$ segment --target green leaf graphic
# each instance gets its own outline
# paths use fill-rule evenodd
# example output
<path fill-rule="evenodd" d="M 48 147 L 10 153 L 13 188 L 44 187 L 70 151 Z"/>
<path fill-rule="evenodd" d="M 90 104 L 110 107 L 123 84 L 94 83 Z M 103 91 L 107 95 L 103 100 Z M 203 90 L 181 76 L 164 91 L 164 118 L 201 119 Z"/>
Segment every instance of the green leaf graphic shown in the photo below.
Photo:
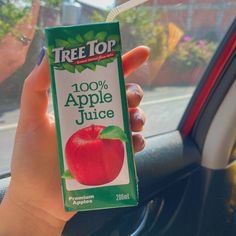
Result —
<path fill-rule="evenodd" d="M 66 170 L 61 177 L 65 179 L 74 179 L 74 178 L 70 172 L 69 170 Z"/>
<path fill-rule="evenodd" d="M 69 47 L 70 46 L 69 42 L 66 41 L 61 39 L 56 39 L 56 46 L 59 47 Z"/>
<path fill-rule="evenodd" d="M 84 43 L 84 39 L 82 38 L 80 34 L 79 33 L 76 37 L 77 42 L 81 44 Z"/>
<path fill-rule="evenodd" d="M 64 70 L 64 68 L 59 68 L 55 67 L 56 70 Z"/>
<path fill-rule="evenodd" d="M 100 66 L 107 67 L 107 63 L 108 64 L 105 60 L 99 60 L 101 61 L 97 61 L 96 64 Z"/>
<path fill-rule="evenodd" d="M 93 31 L 91 31 L 87 32 L 84 36 L 84 39 L 88 41 L 90 41 L 94 39 L 94 35 Z"/>
<path fill-rule="evenodd" d="M 86 67 L 94 71 L 96 70 L 96 64 L 94 63 L 89 63 L 84 65 L 86 66 Z"/>
<path fill-rule="evenodd" d="M 81 73 L 83 71 L 87 68 L 82 65 L 76 65 L 75 67 L 77 71 Z"/>
<path fill-rule="evenodd" d="M 51 46 L 48 46 L 47 48 L 47 52 L 48 56 L 54 56 L 53 52 L 51 51 L 55 48 Z"/>
<path fill-rule="evenodd" d="M 120 40 L 120 39 L 119 35 L 111 35 L 109 36 L 108 36 L 107 40 L 115 40 L 117 42 L 121 41 Z"/>
<path fill-rule="evenodd" d="M 54 64 L 54 57 L 49 55 L 49 62 L 50 64 Z"/>
<path fill-rule="evenodd" d="M 75 73 L 75 66 L 67 63 L 63 63 L 63 65 L 64 69 L 68 71 L 68 72 Z"/>
<path fill-rule="evenodd" d="M 110 63 L 114 61 L 115 59 L 115 57 L 111 57 L 113 58 L 110 58 L 104 59 L 108 62 L 106 63 Z"/>
<path fill-rule="evenodd" d="M 68 42 L 71 44 L 78 44 L 78 43 L 75 39 L 69 38 L 68 37 Z"/>
<path fill-rule="evenodd" d="M 64 69 L 63 65 L 59 65 L 61 64 L 55 66 L 56 71 L 57 70 L 64 70 Z"/>
<path fill-rule="evenodd" d="M 117 139 L 122 141 L 127 142 L 128 140 L 127 136 L 121 128 L 117 126 L 109 126 L 105 128 L 104 128 L 101 132 L 98 137 L 102 139 L 115 139 L 115 140 Z"/>
<path fill-rule="evenodd" d="M 71 45 L 70 45 L 73 49 L 74 45 L 75 47 L 78 46 L 78 42 L 74 39 L 73 38 L 69 38 L 68 41 Z"/>
<path fill-rule="evenodd" d="M 117 51 L 121 51 L 121 45 L 119 44 L 117 44 L 114 48 L 113 50 Z"/>
<path fill-rule="evenodd" d="M 111 57 L 113 58 L 109 58 L 101 60 L 95 62 L 96 64 L 97 65 L 105 67 L 107 67 L 107 63 L 108 64 L 114 61 L 115 59 L 115 57 Z"/>
<path fill-rule="evenodd" d="M 54 63 L 54 53 L 52 51 L 54 47 L 50 46 L 48 46 L 47 49 L 47 54 L 49 59 L 49 63 L 52 64 Z"/>
<path fill-rule="evenodd" d="M 104 41 L 107 35 L 107 33 L 105 32 L 100 32 L 96 34 L 95 38 L 99 40 L 100 41 Z"/>

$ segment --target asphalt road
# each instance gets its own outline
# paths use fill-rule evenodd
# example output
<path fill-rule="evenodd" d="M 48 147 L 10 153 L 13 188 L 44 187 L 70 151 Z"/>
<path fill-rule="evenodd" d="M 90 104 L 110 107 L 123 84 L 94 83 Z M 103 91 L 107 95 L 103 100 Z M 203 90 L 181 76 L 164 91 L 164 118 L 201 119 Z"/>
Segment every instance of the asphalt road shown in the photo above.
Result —
<path fill-rule="evenodd" d="M 145 91 L 145 96 L 142 103 L 141 107 L 145 112 L 147 118 L 146 125 L 143 132 L 142 132 L 145 137 L 149 137 L 153 135 L 162 133 L 170 131 L 176 129 L 179 122 L 193 92 L 194 87 L 164 87 L 162 88 L 156 88 L 152 90 Z M 15 129 L 16 129 L 19 112 L 19 108 L 7 109 L 0 107 L 0 174 L 4 173 L 9 171 L 10 167 L 10 160 L 12 153 L 12 148 L 14 143 Z M 52 110 L 52 103 L 50 103 L 49 110 Z"/>

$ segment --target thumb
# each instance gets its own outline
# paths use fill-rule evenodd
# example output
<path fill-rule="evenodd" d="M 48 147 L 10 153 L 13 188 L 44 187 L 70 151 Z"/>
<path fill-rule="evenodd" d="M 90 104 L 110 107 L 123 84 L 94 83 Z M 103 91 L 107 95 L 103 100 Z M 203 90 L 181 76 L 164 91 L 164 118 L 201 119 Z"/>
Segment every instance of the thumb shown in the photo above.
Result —
<path fill-rule="evenodd" d="M 32 128 L 37 126 L 47 117 L 48 101 L 48 90 L 50 86 L 50 78 L 48 62 L 47 58 L 45 56 L 45 49 L 43 48 L 40 53 L 39 57 L 39 61 L 31 73 L 27 78 L 24 83 L 21 99 L 21 105 L 19 123 L 17 128 L 22 129 L 25 131 Z"/>

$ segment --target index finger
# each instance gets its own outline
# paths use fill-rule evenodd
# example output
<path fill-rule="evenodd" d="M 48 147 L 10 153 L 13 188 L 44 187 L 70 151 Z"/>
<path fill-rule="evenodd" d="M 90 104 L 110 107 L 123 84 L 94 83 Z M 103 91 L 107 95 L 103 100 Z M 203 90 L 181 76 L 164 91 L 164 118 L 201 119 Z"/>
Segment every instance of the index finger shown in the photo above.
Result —
<path fill-rule="evenodd" d="M 144 63 L 148 58 L 150 53 L 150 49 L 148 47 L 144 46 L 140 46 L 131 50 L 124 55 L 122 57 L 122 63 L 123 67 L 124 77 L 128 77 L 131 73 Z"/>

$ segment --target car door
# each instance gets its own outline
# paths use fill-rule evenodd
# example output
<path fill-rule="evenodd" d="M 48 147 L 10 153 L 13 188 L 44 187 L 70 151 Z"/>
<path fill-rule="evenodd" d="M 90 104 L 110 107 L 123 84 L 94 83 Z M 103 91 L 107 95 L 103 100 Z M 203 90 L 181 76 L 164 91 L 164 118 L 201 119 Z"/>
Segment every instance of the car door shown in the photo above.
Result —
<path fill-rule="evenodd" d="M 235 87 L 236 66 L 235 57 L 235 42 L 236 22 L 229 26 L 236 12 L 234 1 L 223 2 L 217 1 L 215 5 L 206 0 L 177 1 L 163 1 L 159 0 L 148 3 L 143 7 L 121 16 L 124 52 L 140 44 L 148 44 L 154 52 L 151 57 L 150 62 L 145 63 L 138 71 L 128 78 L 128 82 L 139 82 L 145 90 L 144 100 L 141 106 L 147 117 L 147 124 L 143 132 L 147 142 L 145 150 L 135 156 L 139 183 L 140 202 L 138 207 L 88 212 L 79 213 L 69 221 L 64 230 L 63 235 L 181 235 L 235 235 L 236 212 L 235 207 L 235 156 L 233 146 L 235 142 Z M 14 131 L 17 123 L 18 105 L 7 106 L 1 106 L 0 143 L 1 147 L 0 172 L 0 198 L 4 197 L 10 178 L 9 167 L 11 151 L 14 139 Z M 18 73 L 26 75 L 32 67 L 31 63 L 36 60 L 34 53 L 42 42 L 41 35 L 32 42 L 37 45 L 31 48 L 30 55 Z M 17 77 L 15 73 L 12 77 L 0 84 L 1 93 L 3 98 Z M 87 1 L 80 1 L 83 9 L 82 21 L 87 22 L 92 10 L 100 10 L 91 8 Z M 56 12 L 42 8 L 46 17 L 42 17 L 40 23 L 50 20 L 43 25 L 50 25 Z M 152 19 L 151 26 L 140 20 L 141 19 Z M 194 57 L 187 57 L 180 52 L 191 52 Z M 101 15 L 92 14 L 91 19 L 100 19 Z M 218 11 L 214 19 L 214 13 L 209 13 L 212 9 Z M 153 36 L 147 37 L 147 32 L 153 32 Z M 207 54 L 199 55 L 199 50 Z M 11 92 L 12 98 L 17 93 Z M 216 28 L 221 25 L 220 32 Z M 128 18 L 134 15 L 138 18 Z M 208 62 L 214 52 L 214 57 Z M 161 21 L 156 22 L 160 17 Z"/>

